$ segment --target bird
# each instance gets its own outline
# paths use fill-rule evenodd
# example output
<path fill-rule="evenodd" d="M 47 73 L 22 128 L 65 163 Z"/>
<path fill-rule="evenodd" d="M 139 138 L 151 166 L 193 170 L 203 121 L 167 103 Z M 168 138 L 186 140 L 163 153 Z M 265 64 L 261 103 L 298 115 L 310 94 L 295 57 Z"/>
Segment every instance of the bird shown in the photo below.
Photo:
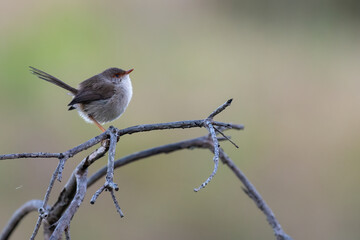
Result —
<path fill-rule="evenodd" d="M 69 91 L 73 98 L 68 105 L 69 109 L 67 110 L 72 110 L 76 109 L 81 117 L 87 122 L 94 123 L 102 132 L 106 131 L 102 124 L 113 121 L 121 116 L 129 105 L 133 93 L 131 80 L 129 74 L 135 69 L 131 69 L 126 71 L 115 67 L 109 68 L 102 72 L 83 81 L 79 84 L 78 88 L 74 88 L 57 78 L 45 72 L 30 66 L 30 72 L 39 78 L 54 84 L 64 89 Z"/>

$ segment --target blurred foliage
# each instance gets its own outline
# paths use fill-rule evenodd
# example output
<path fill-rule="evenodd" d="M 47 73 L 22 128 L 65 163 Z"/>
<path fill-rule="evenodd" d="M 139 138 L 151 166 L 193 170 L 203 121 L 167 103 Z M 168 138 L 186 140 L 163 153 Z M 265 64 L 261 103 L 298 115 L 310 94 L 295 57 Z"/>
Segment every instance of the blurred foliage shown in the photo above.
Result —
<path fill-rule="evenodd" d="M 360 234 L 357 224 L 360 220 L 358 205 L 360 197 L 356 190 L 360 178 L 357 172 L 359 167 L 360 119 L 359 68 L 360 56 L 359 3 L 355 1 L 207 1 L 203 0 L 107 1 L 13 1 L 5 0 L 0 3 L 0 132 L 0 153 L 49 151 L 54 152 L 64 151 L 98 134 L 96 127 L 85 123 L 73 112 L 68 112 L 66 106 L 70 99 L 64 91 L 31 75 L 27 66 L 37 67 L 61 79 L 75 87 L 79 82 L 110 67 L 135 68 L 131 76 L 134 88 L 133 100 L 123 117 L 111 124 L 119 128 L 139 124 L 203 118 L 229 98 L 234 98 L 233 105 L 215 119 L 245 124 L 245 132 L 227 132 L 239 146 L 238 150 L 224 142 L 222 146 L 258 189 L 275 213 L 285 230 L 295 239 L 356 239 Z M 221 166 L 213 181 L 201 192 L 195 194 L 192 190 L 205 180 L 212 170 L 211 154 L 207 151 L 196 150 L 155 157 L 122 168 L 115 173 L 120 189 L 117 195 L 125 215 L 124 219 L 119 218 L 109 196 L 103 195 L 94 206 L 87 204 L 96 187 L 90 188 L 86 199 L 73 221 L 71 232 L 74 239 L 105 239 L 120 236 L 124 239 L 272 239 L 272 233 L 264 217 L 242 190 L 239 183 L 229 170 Z M 0 169 L 0 228 L 4 225 L 14 211 L 27 200 L 42 198 L 56 162 L 48 159 L 24 160 L 2 161 Z M 117 149 L 117 157 L 154 146 L 206 134 L 204 129 L 153 132 L 122 137 Z M 21 223 L 12 239 L 25 239 L 30 236 L 36 217 L 35 212 Z M 73 168 L 86 153 L 68 162 L 63 177 L 69 176 Z M 64 183 L 56 183 L 52 198 L 53 202 Z M 107 160 L 100 160 L 91 171 L 104 165 Z"/>

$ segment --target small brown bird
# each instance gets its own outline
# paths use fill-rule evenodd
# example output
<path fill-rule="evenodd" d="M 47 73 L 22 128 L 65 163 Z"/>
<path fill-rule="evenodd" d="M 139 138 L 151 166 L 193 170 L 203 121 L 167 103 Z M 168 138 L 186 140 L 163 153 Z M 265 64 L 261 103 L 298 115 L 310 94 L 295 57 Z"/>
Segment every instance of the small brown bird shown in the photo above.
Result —
<path fill-rule="evenodd" d="M 72 101 L 68 105 L 70 110 L 76 109 L 81 117 L 86 121 L 95 123 L 104 133 L 105 130 L 101 124 L 112 121 L 120 117 L 128 106 L 132 96 L 132 86 L 129 74 L 134 70 L 132 69 L 127 71 L 117 68 L 110 68 L 97 75 L 94 76 L 80 83 L 78 89 L 72 87 L 55 77 L 51 75 L 33 67 L 30 67 L 31 72 L 38 77 L 65 89 L 68 90 L 73 97 Z"/>

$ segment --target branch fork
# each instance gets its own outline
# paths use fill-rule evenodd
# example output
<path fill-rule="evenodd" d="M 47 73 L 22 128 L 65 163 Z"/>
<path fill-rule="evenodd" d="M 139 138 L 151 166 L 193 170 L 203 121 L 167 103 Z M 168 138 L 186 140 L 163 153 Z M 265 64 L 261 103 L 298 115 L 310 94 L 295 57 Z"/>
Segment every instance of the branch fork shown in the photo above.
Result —
<path fill-rule="evenodd" d="M 202 183 L 199 187 L 194 189 L 195 192 L 197 192 L 203 188 L 210 182 L 217 172 L 219 163 L 219 147 L 220 147 L 215 130 L 216 129 L 213 125 L 213 118 L 227 108 L 231 104 L 232 100 L 233 99 L 229 99 L 228 101 L 219 107 L 213 112 L 209 115 L 207 119 L 204 120 L 204 124 L 208 131 L 212 141 L 212 145 L 214 149 L 214 155 L 213 159 L 214 165 L 214 169 L 210 176 L 208 177 L 206 181 Z"/>
<path fill-rule="evenodd" d="M 118 140 L 118 134 L 117 129 L 111 126 L 108 130 L 109 138 L 109 147 L 108 158 L 107 171 L 106 180 L 103 186 L 98 189 L 95 193 L 91 199 L 90 203 L 94 205 L 96 201 L 100 194 L 105 190 L 105 191 L 109 191 L 112 197 L 113 201 L 118 213 L 120 214 L 120 217 L 124 217 L 124 215 L 117 201 L 113 190 L 118 191 L 119 189 L 118 185 L 113 181 L 114 175 L 114 163 L 116 147 L 116 144 Z"/>

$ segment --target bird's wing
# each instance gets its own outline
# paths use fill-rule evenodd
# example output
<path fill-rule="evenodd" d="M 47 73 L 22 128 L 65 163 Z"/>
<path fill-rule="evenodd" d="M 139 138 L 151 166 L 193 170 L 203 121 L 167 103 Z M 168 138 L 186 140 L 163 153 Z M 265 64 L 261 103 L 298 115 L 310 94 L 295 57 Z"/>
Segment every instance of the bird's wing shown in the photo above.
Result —
<path fill-rule="evenodd" d="M 114 85 L 111 83 L 106 83 L 102 82 L 104 83 L 91 85 L 90 84 L 85 86 L 79 90 L 72 100 L 68 105 L 69 106 L 80 103 L 85 104 L 95 101 L 101 100 L 105 100 L 111 98 L 112 95 L 113 97 L 114 91 Z"/>

